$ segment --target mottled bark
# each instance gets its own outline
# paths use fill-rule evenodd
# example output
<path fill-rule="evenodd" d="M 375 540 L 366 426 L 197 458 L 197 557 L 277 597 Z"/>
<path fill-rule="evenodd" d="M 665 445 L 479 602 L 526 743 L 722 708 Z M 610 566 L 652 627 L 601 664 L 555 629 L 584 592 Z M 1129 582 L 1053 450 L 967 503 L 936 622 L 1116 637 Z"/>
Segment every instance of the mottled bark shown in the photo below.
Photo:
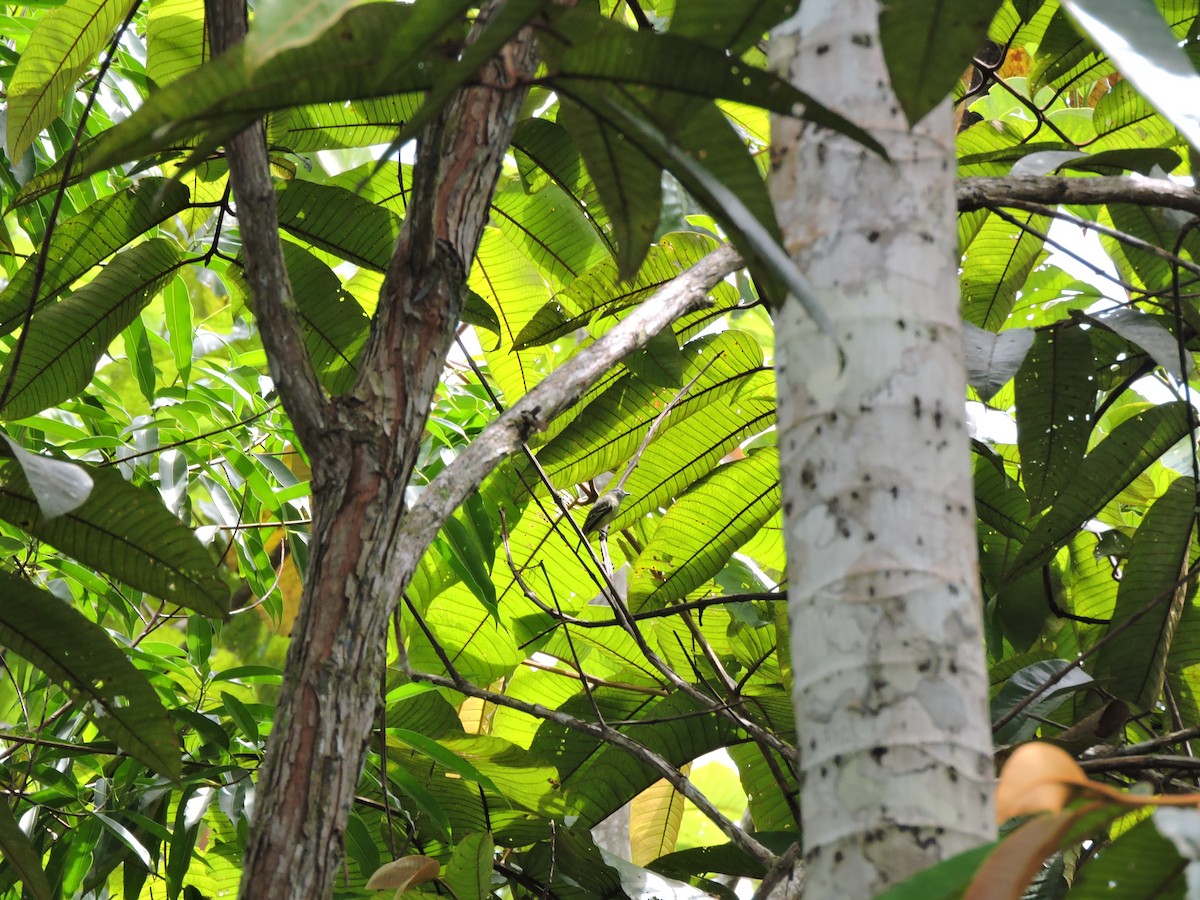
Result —
<path fill-rule="evenodd" d="M 957 279 L 953 131 L 946 103 L 910 130 L 893 93 L 878 41 L 878 0 L 805 0 L 796 16 L 771 36 L 771 59 L 790 80 L 866 128 L 887 147 L 890 162 L 847 139 L 785 118 L 774 120 L 771 188 L 789 252 L 814 285 L 836 331 L 837 345 L 817 330 L 795 301 L 786 301 L 777 316 L 779 427 L 803 828 L 805 893 L 815 897 L 864 898 L 992 836 L 992 764 L 968 440 L 964 425 L 965 385 Z"/>

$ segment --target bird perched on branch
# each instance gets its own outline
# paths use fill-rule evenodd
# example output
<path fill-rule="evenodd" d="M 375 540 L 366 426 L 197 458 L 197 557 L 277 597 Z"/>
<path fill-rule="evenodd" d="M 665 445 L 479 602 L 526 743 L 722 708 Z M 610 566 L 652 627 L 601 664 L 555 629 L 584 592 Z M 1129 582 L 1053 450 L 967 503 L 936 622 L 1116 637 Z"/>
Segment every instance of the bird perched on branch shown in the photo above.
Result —
<path fill-rule="evenodd" d="M 591 534 L 606 531 L 609 524 L 615 517 L 623 500 L 629 493 L 620 488 L 614 488 L 601 494 L 589 511 L 582 527 L 582 531 L 585 539 Z"/>

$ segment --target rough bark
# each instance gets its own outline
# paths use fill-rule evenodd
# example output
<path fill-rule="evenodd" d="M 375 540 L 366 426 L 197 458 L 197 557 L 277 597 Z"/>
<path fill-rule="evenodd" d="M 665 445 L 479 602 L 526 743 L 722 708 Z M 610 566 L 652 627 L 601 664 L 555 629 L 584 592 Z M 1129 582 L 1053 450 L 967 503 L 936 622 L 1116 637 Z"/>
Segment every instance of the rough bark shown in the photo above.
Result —
<path fill-rule="evenodd" d="M 965 386 L 957 280 L 953 133 L 948 106 L 941 106 L 910 131 L 893 95 L 879 45 L 877 0 L 805 0 L 797 14 L 771 37 L 772 60 L 793 82 L 862 125 L 888 148 L 890 163 L 841 137 L 785 119 L 773 122 L 772 190 L 789 253 L 814 284 L 834 324 L 840 349 L 817 331 L 794 300 L 777 313 L 779 428 L 789 580 L 789 608 L 802 793 L 805 891 L 815 897 L 867 898 L 921 869 L 992 837 L 991 787 L 993 778 L 968 442 L 964 424 Z"/>
<path fill-rule="evenodd" d="M 240 895 L 244 898 L 312 898 L 330 895 L 342 853 L 343 834 L 373 719 L 389 613 L 412 572 L 396 551 L 405 514 L 404 494 L 465 293 L 465 280 L 487 218 L 488 205 L 526 90 L 516 86 L 533 73 L 536 59 L 532 31 L 526 28 L 504 51 L 504 60 L 484 67 L 480 86 L 460 91 L 421 137 L 410 205 L 388 272 L 373 328 L 352 393 L 331 403 L 311 389 L 317 383 L 305 371 L 288 369 L 288 322 L 272 315 L 287 308 L 286 281 L 265 236 L 260 247 L 246 244 L 247 267 L 260 266 L 264 277 L 254 281 L 256 309 L 278 386 L 309 455 L 313 472 L 313 547 L 267 757 L 259 774 L 253 826 L 247 848 Z M 230 143 L 231 179 L 245 218 L 255 218 L 270 201 L 261 188 L 267 177 L 260 129 Z M 217 46 L 229 46 L 244 34 L 238 0 L 221 0 L 227 14 L 212 22 L 223 30 Z M 283 337 L 267 336 L 280 327 Z"/>

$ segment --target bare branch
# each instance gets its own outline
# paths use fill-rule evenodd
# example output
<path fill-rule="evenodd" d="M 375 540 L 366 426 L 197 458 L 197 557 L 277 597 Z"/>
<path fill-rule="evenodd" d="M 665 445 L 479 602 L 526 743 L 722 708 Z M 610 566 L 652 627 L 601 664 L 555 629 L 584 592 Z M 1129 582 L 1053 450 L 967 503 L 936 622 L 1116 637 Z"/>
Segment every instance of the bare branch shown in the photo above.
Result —
<path fill-rule="evenodd" d="M 664 286 L 594 344 L 586 348 L 546 378 L 486 428 L 456 460 L 434 479 L 411 509 L 404 527 L 408 552 L 422 553 L 429 539 L 500 461 L 516 451 L 532 435 L 548 426 L 549 422 L 572 404 L 615 363 L 643 345 L 682 314 L 704 303 L 708 290 L 744 264 L 730 244 L 715 250 Z"/>
<path fill-rule="evenodd" d="M 1045 204 L 1080 205 L 1119 203 L 1165 207 L 1200 215 L 1200 194 L 1191 187 L 1162 179 L 1151 179 L 1126 176 L 1086 177 L 1035 176 L 1009 176 L 1005 177 L 972 177 L 960 179 L 956 187 L 958 210 L 964 212 L 995 206 L 1003 206 L 1015 201 Z"/>

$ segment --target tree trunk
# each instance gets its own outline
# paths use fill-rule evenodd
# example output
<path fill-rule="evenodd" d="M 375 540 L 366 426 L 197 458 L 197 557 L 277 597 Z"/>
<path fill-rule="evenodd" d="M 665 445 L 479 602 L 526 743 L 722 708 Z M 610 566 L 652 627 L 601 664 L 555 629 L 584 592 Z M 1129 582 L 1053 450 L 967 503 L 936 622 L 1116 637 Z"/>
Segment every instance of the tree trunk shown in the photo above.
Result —
<path fill-rule="evenodd" d="M 490 200 L 526 90 L 520 86 L 535 70 L 532 29 L 525 29 L 481 75 L 481 86 L 461 91 L 422 135 L 410 201 L 353 392 L 325 402 L 311 375 L 296 371 L 308 362 L 289 316 L 290 291 L 281 267 L 268 264 L 278 252 L 273 201 L 260 125 L 230 142 L 230 169 L 255 307 L 277 386 L 311 461 L 314 517 L 310 560 L 266 760 L 260 770 L 240 893 L 247 900 L 329 897 L 342 855 L 343 834 L 373 721 L 389 616 L 420 554 L 399 552 L 406 515 L 404 496 L 464 297 L 466 280 L 487 217 Z M 244 0 L 209 0 L 216 49 L 239 41 L 244 31 Z"/>
<path fill-rule="evenodd" d="M 816 98 L 858 122 L 888 148 L 890 162 L 833 133 L 783 118 L 773 122 L 772 192 L 790 254 L 815 285 L 835 329 L 838 347 L 790 299 L 777 314 L 779 425 L 788 564 L 794 697 L 798 729 L 806 891 L 815 897 L 869 898 L 918 870 L 992 838 L 993 776 L 968 440 L 964 423 L 965 384 L 957 278 L 954 136 L 947 103 L 909 130 L 891 87 L 879 43 L 877 0 L 804 0 L 799 13 L 772 35 L 771 54 L 776 68 Z"/>

